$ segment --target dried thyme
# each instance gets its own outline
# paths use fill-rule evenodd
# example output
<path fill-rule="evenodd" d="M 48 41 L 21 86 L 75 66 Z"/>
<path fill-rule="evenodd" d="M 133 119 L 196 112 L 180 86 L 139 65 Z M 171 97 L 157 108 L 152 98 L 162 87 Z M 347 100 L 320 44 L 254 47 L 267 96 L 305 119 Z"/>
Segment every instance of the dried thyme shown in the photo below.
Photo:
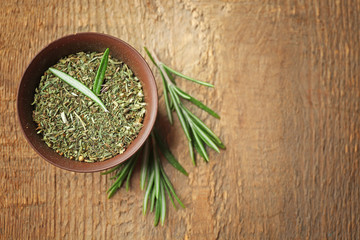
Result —
<path fill-rule="evenodd" d="M 110 113 L 106 113 L 99 105 L 76 89 L 65 83 L 48 70 L 41 79 L 39 86 L 36 90 L 34 101 L 35 109 L 33 113 L 34 120 L 38 125 L 37 133 L 42 135 L 47 145 L 66 157 L 71 159 L 89 162 L 102 161 L 124 152 L 129 144 L 135 139 L 143 125 L 146 105 L 140 81 L 126 64 L 109 56 L 108 63 L 103 82 L 98 96 Z M 103 53 L 87 53 L 81 52 L 62 59 L 52 67 L 65 73 L 78 80 L 90 89 L 94 88 L 94 81 Z"/>

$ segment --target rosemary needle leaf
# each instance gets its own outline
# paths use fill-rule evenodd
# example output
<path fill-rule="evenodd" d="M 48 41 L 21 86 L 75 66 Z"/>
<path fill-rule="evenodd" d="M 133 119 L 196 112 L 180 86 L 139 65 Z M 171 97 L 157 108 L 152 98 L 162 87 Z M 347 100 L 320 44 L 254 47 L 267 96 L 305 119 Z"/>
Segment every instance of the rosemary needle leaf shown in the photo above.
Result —
<path fill-rule="evenodd" d="M 126 190 L 129 191 L 130 187 L 130 181 L 132 174 L 135 164 L 134 163 L 131 167 L 129 172 L 127 176 L 126 183 Z"/>
<path fill-rule="evenodd" d="M 165 69 L 173 73 L 178 76 L 187 80 L 192 81 L 199 84 L 209 87 L 213 87 L 215 86 L 209 83 L 203 82 L 192 78 L 184 75 L 178 72 L 163 64 L 162 64 Z"/>
<path fill-rule="evenodd" d="M 123 165 L 121 164 L 117 165 L 116 167 L 112 168 L 111 169 L 101 173 L 101 175 L 106 175 L 112 172 L 113 172 L 118 169 Z"/>
<path fill-rule="evenodd" d="M 172 115 L 171 106 L 169 101 L 168 92 L 169 91 L 168 88 L 165 78 L 162 72 L 160 71 L 163 83 L 164 90 L 163 91 L 164 98 L 166 107 L 166 110 L 168 117 L 170 123 L 173 124 L 173 120 Z"/>
<path fill-rule="evenodd" d="M 177 93 L 179 95 L 183 98 L 189 100 L 191 99 L 191 96 L 183 91 L 179 88 L 175 86 L 173 88 Z"/>
<path fill-rule="evenodd" d="M 128 173 L 127 177 L 126 186 L 126 190 L 128 191 L 130 187 L 130 179 L 132 175 L 134 168 L 138 159 L 138 151 L 135 155 L 134 161 L 133 159 L 131 165 L 131 166 Z"/>
<path fill-rule="evenodd" d="M 154 131 L 155 138 L 157 142 L 159 148 L 161 152 L 171 165 L 179 171 L 185 175 L 188 176 L 188 174 L 187 172 L 177 160 L 174 156 L 169 149 L 167 145 L 161 138 L 157 131 Z"/>
<path fill-rule="evenodd" d="M 122 184 L 129 172 L 129 170 L 133 162 L 132 161 L 134 160 L 134 156 L 126 162 L 124 167 L 121 169 L 117 175 L 117 179 L 116 180 L 113 184 L 108 190 L 108 198 L 111 198 L 116 191 L 120 188 Z"/>
<path fill-rule="evenodd" d="M 171 111 L 175 111 L 174 105 L 172 100 L 169 96 L 170 109 Z"/>
<path fill-rule="evenodd" d="M 147 139 L 145 143 L 145 145 L 143 149 L 141 173 L 140 178 L 140 185 L 142 191 L 145 188 L 147 172 L 148 171 L 149 155 L 149 140 Z"/>
<path fill-rule="evenodd" d="M 163 177 L 161 180 L 167 193 L 170 200 L 171 201 L 174 208 L 177 209 L 173 198 L 170 192 L 169 188 L 165 182 Z"/>
<path fill-rule="evenodd" d="M 155 197 L 155 193 L 157 192 L 153 191 L 151 193 L 151 199 L 150 212 L 153 212 L 153 208 L 154 210 L 156 195 Z"/>
<path fill-rule="evenodd" d="M 220 153 L 220 152 L 217 146 L 212 140 L 213 139 L 209 138 L 207 134 L 200 128 L 194 124 L 193 125 L 194 130 L 198 133 L 200 137 L 209 147 L 213 148 L 216 152 Z"/>
<path fill-rule="evenodd" d="M 176 194 L 174 188 L 171 183 L 163 168 L 161 167 L 160 169 L 162 173 L 162 178 L 163 176 L 164 181 L 173 195 L 174 197 L 182 208 L 185 208 L 185 205 L 184 205 Z"/>
<path fill-rule="evenodd" d="M 194 143 L 194 147 L 195 149 L 204 160 L 205 160 L 205 157 L 201 151 L 199 146 L 195 140 Z"/>
<path fill-rule="evenodd" d="M 217 142 L 218 147 L 223 148 L 221 149 L 226 149 L 226 146 L 220 141 L 221 142 Z M 214 141 L 217 141 L 215 138 Z"/>
<path fill-rule="evenodd" d="M 214 139 L 217 145 L 221 148 L 225 148 L 225 147 L 220 139 L 216 136 L 214 132 L 204 124 L 201 120 L 185 107 L 183 105 L 183 108 L 187 113 L 196 125 L 203 129 L 208 135 Z"/>
<path fill-rule="evenodd" d="M 118 189 L 116 188 L 111 188 L 111 191 L 109 188 L 110 192 L 108 194 L 108 199 L 109 199 L 115 194 Z"/>
<path fill-rule="evenodd" d="M 160 69 L 160 73 L 163 81 L 164 88 L 166 87 L 167 92 L 166 93 L 169 94 L 170 94 L 169 91 L 169 87 L 166 79 L 163 72 L 162 72 L 160 68 L 158 69 Z M 174 111 L 174 106 L 172 98 L 167 95 L 167 96 L 169 103 L 170 112 Z M 173 82 L 173 84 L 175 84 L 174 79 L 171 74 L 167 73 L 166 73 L 171 82 Z M 164 92 L 165 93 L 165 89 Z M 172 124 L 172 121 L 171 122 Z"/>
<path fill-rule="evenodd" d="M 199 134 L 198 135 L 208 146 L 212 148 L 219 153 L 221 153 L 220 152 L 216 144 L 201 128 L 196 125 L 190 117 L 189 113 L 187 112 L 185 107 L 182 108 L 184 114 L 188 120 L 191 127 L 194 133 L 195 141 L 196 139 L 196 138 L 195 134 Z"/>
<path fill-rule="evenodd" d="M 196 148 L 196 149 L 203 158 L 207 161 L 208 161 L 208 156 L 206 151 L 202 143 L 201 138 L 198 134 L 196 130 L 193 122 L 189 115 L 185 109 L 187 109 L 183 106 L 180 106 L 183 108 L 181 108 L 183 112 L 184 115 L 188 121 L 190 128 L 192 132 L 193 139 L 196 140 L 193 142 L 197 143 L 197 146 L 200 146 Z M 191 155 L 191 152 L 190 153 Z"/>
<path fill-rule="evenodd" d="M 132 165 L 135 158 L 133 157 L 127 161 L 125 166 L 122 170 L 118 178 L 118 180 L 117 187 L 120 188 L 125 179 L 129 173 L 130 170 Z"/>
<path fill-rule="evenodd" d="M 157 226 L 159 222 L 161 209 L 161 199 L 158 199 L 156 200 L 155 213 L 154 226 Z"/>
<path fill-rule="evenodd" d="M 178 95 L 174 89 L 174 85 L 170 86 L 168 86 L 169 92 L 173 102 L 174 102 L 174 106 L 176 104 L 180 104 L 180 99 Z"/>
<path fill-rule="evenodd" d="M 164 68 L 166 73 L 167 73 L 168 76 L 171 81 L 171 82 L 175 84 L 175 80 L 173 75 L 172 74 L 168 69 Z"/>
<path fill-rule="evenodd" d="M 118 189 L 117 185 L 113 184 L 107 191 L 108 195 L 108 199 L 110 199 Z"/>
<path fill-rule="evenodd" d="M 156 198 L 159 199 L 160 189 L 160 176 L 159 161 L 158 153 L 156 147 L 155 147 L 153 151 L 154 151 L 154 157 L 155 179 L 155 183 L 154 181 L 155 186 Z"/>
<path fill-rule="evenodd" d="M 194 166 L 196 166 L 194 151 L 193 141 L 192 143 L 192 141 L 188 141 L 189 146 L 189 150 L 191 159 Z"/>
<path fill-rule="evenodd" d="M 117 178 L 116 174 L 115 176 L 110 177 L 110 180 L 113 180 Z"/>
<path fill-rule="evenodd" d="M 67 74 L 54 68 L 49 68 L 50 71 L 55 75 L 70 85 L 78 90 L 85 95 L 91 99 L 101 107 L 105 112 L 109 112 L 106 108 L 104 104 L 102 102 L 90 89 L 80 82 L 74 78 Z"/>
<path fill-rule="evenodd" d="M 174 197 L 179 204 L 182 208 L 185 208 L 185 205 L 184 205 L 176 194 L 174 190 L 172 189 L 172 185 L 171 188 L 168 184 L 168 186 Z"/>
<path fill-rule="evenodd" d="M 108 62 L 109 50 L 109 48 L 108 47 L 105 51 L 101 60 L 101 62 L 96 75 L 93 87 L 93 92 L 97 95 L 99 95 L 101 88 L 101 86 L 103 83 Z"/>
<path fill-rule="evenodd" d="M 117 182 L 113 184 L 111 188 L 109 188 L 108 192 L 107 190 L 108 194 L 108 198 L 110 199 L 116 192 L 120 187 L 124 180 L 126 175 L 125 174 L 121 175 L 117 180 L 121 180 L 119 181 L 115 181 Z"/>
<path fill-rule="evenodd" d="M 165 194 L 164 185 L 162 181 L 160 183 L 160 191 L 161 207 L 160 220 L 162 227 L 164 224 L 166 213 L 166 205 Z"/>
<path fill-rule="evenodd" d="M 155 61 L 149 51 L 145 46 L 144 49 L 152 62 L 153 62 L 153 63 L 156 67 L 157 65 Z"/>
<path fill-rule="evenodd" d="M 177 114 L 182 127 L 186 136 L 189 142 L 190 141 L 191 141 L 190 135 L 189 133 L 189 129 L 187 123 L 186 123 L 183 115 L 178 104 L 175 101 L 174 103 L 175 109 Z M 171 91 L 169 91 L 172 98 L 175 99 L 175 93 L 174 93 Z"/>
<path fill-rule="evenodd" d="M 193 97 L 192 97 L 188 100 L 197 106 L 198 107 L 209 113 L 209 114 L 218 119 L 220 119 L 220 116 L 214 111 L 208 107 L 200 101 L 196 99 Z"/>
<path fill-rule="evenodd" d="M 155 174 L 153 170 L 150 175 L 149 182 L 148 180 L 148 184 L 145 194 L 144 199 L 143 210 L 143 214 L 145 215 L 147 211 L 148 202 L 151 191 L 153 187 L 154 179 Z"/>
<path fill-rule="evenodd" d="M 197 143 L 198 147 L 197 151 L 198 150 L 200 150 L 199 154 L 200 153 L 203 156 L 206 161 L 209 161 L 209 159 L 206 151 L 200 138 L 194 128 L 190 128 L 192 129 L 193 136 L 194 134 L 195 142 Z"/>
<path fill-rule="evenodd" d="M 116 189 L 117 183 L 115 184 L 114 182 L 111 187 L 107 190 L 107 193 L 109 193 L 114 189 Z M 111 179 L 116 179 L 114 178 L 113 178 Z M 109 198 L 110 198 L 110 197 L 109 196 Z"/>

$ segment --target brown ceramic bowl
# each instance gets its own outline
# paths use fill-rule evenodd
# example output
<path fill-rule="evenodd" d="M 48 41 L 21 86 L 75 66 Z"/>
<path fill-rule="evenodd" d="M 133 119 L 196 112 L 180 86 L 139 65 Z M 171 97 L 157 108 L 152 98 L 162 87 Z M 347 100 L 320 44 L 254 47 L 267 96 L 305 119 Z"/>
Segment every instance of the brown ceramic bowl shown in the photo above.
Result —
<path fill-rule="evenodd" d="M 158 101 L 156 84 L 152 73 L 149 67 L 141 55 L 133 48 L 128 44 L 121 40 L 111 36 L 97 33 L 78 33 L 80 34 L 70 35 L 57 40 L 51 43 L 47 46 L 39 53 L 35 57 L 31 62 L 24 73 L 18 89 L 17 104 L 18 117 L 25 137 L 36 152 L 47 161 L 56 166 L 70 171 L 79 172 L 92 172 L 101 171 L 115 166 L 125 161 L 137 151 L 140 149 L 149 135 L 154 125 L 157 113 Z M 125 62 L 131 68 L 142 84 L 146 103 L 147 103 L 143 127 L 135 140 L 130 144 L 125 152 L 102 162 L 88 163 L 71 160 L 61 156 L 46 145 L 41 136 L 36 133 L 36 124 L 33 120 L 32 115 L 34 108 L 31 104 L 33 102 L 35 90 L 38 87 L 41 77 L 48 68 L 57 63 L 59 59 L 68 55 L 82 51 L 103 52 L 106 48 L 110 48 L 110 55 Z"/>

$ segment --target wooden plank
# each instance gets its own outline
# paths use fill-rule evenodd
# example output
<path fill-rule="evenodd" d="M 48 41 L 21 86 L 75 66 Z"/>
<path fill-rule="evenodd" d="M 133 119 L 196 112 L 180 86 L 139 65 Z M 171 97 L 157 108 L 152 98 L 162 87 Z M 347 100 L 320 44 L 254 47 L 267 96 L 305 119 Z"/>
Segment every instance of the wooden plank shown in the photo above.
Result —
<path fill-rule="evenodd" d="M 360 238 L 359 179 L 359 125 L 360 99 L 359 72 L 360 40 L 359 23 L 360 1 L 189 1 L 100 1 L 90 0 L 50 1 L 4 1 L 0 11 L 0 144 L 0 239 L 110 239 L 114 238 L 145 239 L 354 239 Z M 227 149 L 220 154 L 210 151 L 210 163 L 199 162 L 195 168 L 189 159 L 187 143 L 177 120 L 172 128 L 167 122 L 163 99 L 160 98 L 159 122 L 166 133 L 172 150 L 189 173 L 189 177 L 185 177 L 165 163 L 165 168 L 186 208 L 175 211 L 169 204 L 165 226 L 153 228 L 153 215 L 141 216 L 143 193 L 139 187 L 139 169 L 135 170 L 131 191 L 121 190 L 111 199 L 106 199 L 106 191 L 112 182 L 106 177 L 99 174 L 78 174 L 64 171 L 51 166 L 36 155 L 24 139 L 16 120 L 16 90 L 22 74 L 32 57 L 51 41 L 68 34 L 86 31 L 104 32 L 127 41 L 144 55 L 143 46 L 156 51 L 161 60 L 185 74 L 215 84 L 215 90 L 179 80 L 178 85 L 219 112 L 222 120 L 217 120 L 196 108 L 190 108 L 224 140 Z M 151 65 L 161 90 L 160 78 L 155 68 Z"/>

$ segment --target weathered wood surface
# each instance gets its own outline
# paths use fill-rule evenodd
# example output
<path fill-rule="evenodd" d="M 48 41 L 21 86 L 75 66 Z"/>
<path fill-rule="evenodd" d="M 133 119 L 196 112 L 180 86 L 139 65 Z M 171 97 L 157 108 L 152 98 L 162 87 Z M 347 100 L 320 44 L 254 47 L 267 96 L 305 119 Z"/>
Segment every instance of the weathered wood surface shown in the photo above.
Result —
<path fill-rule="evenodd" d="M 33 0 L 23 1 L 1 0 L 0 13 L 0 239 L 173 239 L 360 239 L 359 145 L 360 81 L 359 77 L 360 33 L 360 1 L 264 1 L 115 1 L 79 0 L 61 1 Z M 141 216 L 143 193 L 139 187 L 139 171 L 135 173 L 130 193 L 122 190 L 110 200 L 106 199 L 106 190 L 111 183 L 108 178 L 99 174 L 77 174 L 58 169 L 42 160 L 25 141 L 16 120 L 16 90 L 22 74 L 32 57 L 51 41 L 69 33 L 92 31 L 110 34 L 125 40 L 145 55 L 142 49 L 144 45 L 156 51 L 163 61 L 189 75 L 216 84 L 215 90 L 179 80 L 179 85 L 218 111 L 222 117 L 220 121 L 209 117 L 200 111 L 193 109 L 222 137 L 228 148 L 219 154 L 211 152 L 209 165 L 199 161 L 197 168 L 191 165 L 184 135 L 177 121 L 174 128 L 166 124 L 164 128 L 174 153 L 191 174 L 187 178 L 166 165 L 166 169 L 187 209 L 176 211 L 169 206 L 165 227 L 152 227 L 153 215 Z M 160 121 L 166 123 L 164 104 L 160 99 Z"/>

